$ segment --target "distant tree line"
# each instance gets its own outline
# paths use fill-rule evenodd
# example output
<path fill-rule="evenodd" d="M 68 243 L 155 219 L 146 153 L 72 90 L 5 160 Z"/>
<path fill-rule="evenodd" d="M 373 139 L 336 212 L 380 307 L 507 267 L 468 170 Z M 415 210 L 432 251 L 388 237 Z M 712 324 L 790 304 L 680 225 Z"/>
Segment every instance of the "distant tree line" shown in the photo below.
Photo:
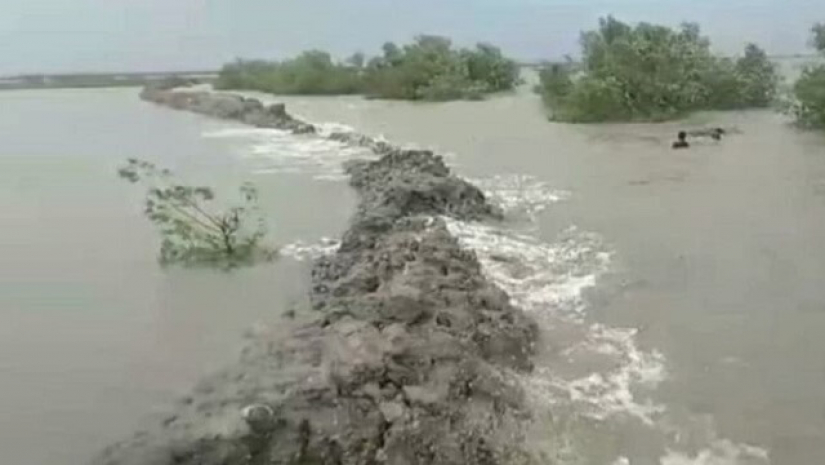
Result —
<path fill-rule="evenodd" d="M 684 24 L 677 29 L 642 22 L 633 26 L 611 17 L 601 19 L 597 30 L 585 32 L 581 35 L 582 61 L 577 67 L 570 63 L 552 64 L 541 70 L 538 90 L 555 120 L 572 122 L 635 121 L 652 121 L 676 118 L 696 110 L 717 110 L 768 107 L 775 99 L 780 78 L 776 67 L 761 48 L 754 44 L 748 44 L 741 58 L 733 59 L 716 56 L 711 52 L 709 40 L 702 35 L 698 24 Z"/>
<path fill-rule="evenodd" d="M 608 17 L 600 20 L 598 28 L 581 34 L 581 61 L 548 64 L 540 70 L 540 82 L 537 88 L 553 120 L 580 123 L 619 121 L 658 121 L 678 118 L 695 111 L 763 108 L 781 103 L 802 127 L 825 128 L 825 64 L 808 65 L 786 95 L 778 94 L 781 78 L 777 67 L 757 44 L 748 44 L 739 56 L 731 58 L 713 54 L 709 40 L 693 22 L 674 28 L 644 22 L 633 25 Z M 373 98 L 438 101 L 482 98 L 487 94 L 514 89 L 520 82 L 518 64 L 493 45 L 479 44 L 473 48 L 456 48 L 448 38 L 423 35 L 402 46 L 386 42 L 380 55 L 370 58 L 358 53 L 343 61 L 336 61 L 326 52 L 310 51 L 284 61 L 239 60 L 223 67 L 215 85 L 221 89 L 252 90 L 280 94 L 333 95 L 360 94 Z M 825 58 L 825 24 L 816 24 L 812 29 L 811 46 Z"/>
<path fill-rule="evenodd" d="M 342 62 L 335 61 L 330 54 L 322 51 L 305 52 L 295 58 L 281 61 L 239 60 L 223 67 L 215 86 L 220 89 L 252 90 L 278 94 L 331 95 L 360 94 L 373 98 L 440 101 L 462 99 L 478 99 L 489 93 L 511 90 L 519 83 L 519 68 L 515 61 L 504 56 L 500 49 L 490 44 L 479 44 L 474 48 L 455 48 L 449 39 L 436 36 L 419 36 L 412 43 L 400 46 L 390 42 L 383 46 L 382 55 L 368 59 L 365 55 L 358 53 Z"/>

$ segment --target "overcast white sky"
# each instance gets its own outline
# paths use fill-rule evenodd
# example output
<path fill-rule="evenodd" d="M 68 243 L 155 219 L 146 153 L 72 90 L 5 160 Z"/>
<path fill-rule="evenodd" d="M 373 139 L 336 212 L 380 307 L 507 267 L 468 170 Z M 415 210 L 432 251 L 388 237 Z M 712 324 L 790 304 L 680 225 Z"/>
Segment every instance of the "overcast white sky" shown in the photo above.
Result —
<path fill-rule="evenodd" d="M 611 14 L 630 22 L 645 20 L 675 25 L 685 20 L 700 22 L 720 52 L 734 53 L 747 41 L 756 41 L 772 53 L 804 53 L 809 28 L 815 21 L 825 21 L 825 0 L 0 0 L 0 74 L 27 72 L 163 70 L 211 69 L 235 57 L 281 58 L 308 48 L 322 48 L 341 56 L 357 50 L 374 53 L 385 40 L 404 41 L 419 33 L 446 34 L 462 44 L 485 40 L 496 44 L 515 57 L 531 60 L 576 55 L 579 31 L 593 27 L 600 16 Z"/>

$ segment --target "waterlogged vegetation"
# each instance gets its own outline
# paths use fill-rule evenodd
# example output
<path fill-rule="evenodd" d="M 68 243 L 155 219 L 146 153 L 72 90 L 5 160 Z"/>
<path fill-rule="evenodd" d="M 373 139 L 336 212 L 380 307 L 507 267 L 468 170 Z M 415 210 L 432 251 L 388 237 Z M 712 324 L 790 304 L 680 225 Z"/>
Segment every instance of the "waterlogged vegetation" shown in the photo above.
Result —
<path fill-rule="evenodd" d="M 118 172 L 120 177 L 132 183 L 142 182 L 148 187 L 144 212 L 148 219 L 156 225 L 162 238 L 159 258 L 162 264 L 203 265 L 223 267 L 232 267 L 275 258 L 275 251 L 262 245 L 266 232 L 265 224 L 258 210 L 256 189 L 251 184 L 244 184 L 239 188 L 240 204 L 224 208 L 215 207 L 215 194 L 211 187 L 180 185 L 169 170 L 161 169 L 146 161 L 131 159 Z"/>
<path fill-rule="evenodd" d="M 281 94 L 295 94 L 340 95 L 358 93 L 361 88 L 361 69 L 354 60 L 343 63 L 336 63 L 328 52 L 316 51 L 308 51 L 292 59 L 279 62 L 256 60 L 240 60 L 224 66 L 215 85 L 218 89 L 250 90 Z"/>
<path fill-rule="evenodd" d="M 575 123 L 661 121 L 680 118 L 696 111 L 766 108 L 781 103 L 802 127 L 825 128 L 825 65 L 808 65 L 799 79 L 779 95 L 781 80 L 778 68 L 758 44 L 748 44 L 740 55 L 731 58 L 714 54 L 709 40 L 695 23 L 685 23 L 676 28 L 648 23 L 628 24 L 610 16 L 600 20 L 598 28 L 581 34 L 581 60 L 548 64 L 540 70 L 540 83 L 536 88 L 554 121 Z M 370 58 L 359 52 L 340 62 L 324 51 L 308 51 L 294 58 L 282 61 L 240 60 L 224 66 L 215 84 L 218 89 L 252 90 L 285 95 L 335 95 L 358 94 L 371 98 L 434 101 L 483 99 L 485 95 L 514 89 L 520 82 L 518 64 L 493 45 L 479 44 L 472 48 L 456 48 L 448 38 L 423 35 L 402 46 L 390 42 L 383 45 L 380 55 Z M 812 27 L 811 45 L 825 58 L 825 23 Z"/>
<path fill-rule="evenodd" d="M 335 61 L 329 53 L 318 51 L 306 52 L 293 59 L 278 62 L 240 60 L 224 66 L 215 85 L 221 89 L 252 90 L 281 94 L 313 94 L 326 95 L 361 94 L 373 98 L 439 101 L 465 99 L 478 99 L 489 93 L 511 90 L 519 83 L 519 69 L 516 62 L 504 56 L 499 48 L 488 44 L 479 44 L 474 48 L 456 48 L 448 38 L 435 36 L 419 36 L 412 43 L 401 46 L 389 42 L 383 46 L 381 55 L 369 59 L 360 52 L 342 62 Z"/>
<path fill-rule="evenodd" d="M 571 63 L 549 65 L 541 71 L 539 91 L 555 120 L 568 122 L 653 121 L 677 118 L 698 110 L 718 110 L 767 107 L 774 101 L 779 80 L 778 71 L 762 48 L 750 43 L 741 57 L 734 59 L 716 56 L 712 53 L 710 40 L 703 36 L 698 25 L 686 23 L 677 29 L 648 23 L 629 25 L 611 17 L 601 19 L 597 30 L 585 32 L 581 35 L 582 63 L 577 67 Z"/>
<path fill-rule="evenodd" d="M 420 36 L 411 44 L 399 47 L 392 43 L 384 44 L 383 56 L 370 59 L 364 73 L 364 93 L 372 97 L 414 100 L 445 100 L 481 98 L 484 94 L 512 90 L 519 83 L 519 68 L 515 61 L 505 57 L 497 47 L 487 44 L 478 44 L 475 49 L 454 49 L 448 39 L 435 36 Z"/>
<path fill-rule="evenodd" d="M 794 85 L 792 98 L 789 104 L 789 111 L 795 118 L 798 125 L 802 127 L 816 129 L 825 129 L 825 64 L 807 65 Z M 811 45 L 825 58 L 825 23 L 813 25 Z"/>

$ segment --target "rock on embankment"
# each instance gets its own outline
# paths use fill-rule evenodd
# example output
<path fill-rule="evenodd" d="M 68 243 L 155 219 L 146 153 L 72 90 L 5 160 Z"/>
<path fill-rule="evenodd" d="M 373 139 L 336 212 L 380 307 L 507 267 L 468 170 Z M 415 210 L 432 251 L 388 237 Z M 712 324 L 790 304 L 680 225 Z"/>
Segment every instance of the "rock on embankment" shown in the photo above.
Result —
<path fill-rule="evenodd" d="M 361 201 L 337 253 L 318 261 L 313 268 L 310 319 L 284 340 L 262 341 L 249 348 L 236 366 L 204 382 L 162 423 L 104 451 L 94 463 L 111 465 L 370 464 L 533 464 L 523 441 L 529 418 L 522 390 L 505 376 L 511 371 L 528 371 L 537 330 L 533 322 L 510 304 L 508 296 L 485 278 L 475 254 L 461 248 L 439 217 L 443 214 L 466 220 L 492 219 L 500 216 L 476 187 L 452 175 L 440 157 L 428 152 L 394 149 L 377 161 L 352 163 L 347 170 Z"/>
<path fill-rule="evenodd" d="M 258 127 L 285 130 L 297 134 L 318 134 L 320 130 L 314 125 L 296 118 L 286 111 L 285 105 L 279 103 L 267 105 L 256 99 L 233 94 L 194 90 L 191 87 L 193 82 L 180 79 L 173 79 L 144 87 L 140 94 L 141 99 L 170 108 L 197 113 L 216 118 L 240 122 Z M 326 136 L 327 139 L 351 146 L 369 149 L 378 155 L 402 152 L 403 150 L 385 141 L 355 132 L 335 132 Z"/>
<path fill-rule="evenodd" d="M 269 128 L 287 130 L 297 134 L 315 133 L 316 129 L 313 125 L 294 118 L 286 112 L 285 104 L 274 104 L 267 106 L 257 99 L 230 94 L 171 88 L 166 84 L 145 87 L 140 94 L 141 99 L 179 110 L 185 110 L 217 118 L 236 121 L 262 128 Z"/>

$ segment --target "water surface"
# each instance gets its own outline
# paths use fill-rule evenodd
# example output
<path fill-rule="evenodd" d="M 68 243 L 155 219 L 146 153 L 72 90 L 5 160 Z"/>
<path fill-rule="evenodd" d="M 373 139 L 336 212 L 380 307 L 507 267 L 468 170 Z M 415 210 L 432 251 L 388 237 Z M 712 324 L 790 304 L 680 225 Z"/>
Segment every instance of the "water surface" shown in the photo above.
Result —
<path fill-rule="evenodd" d="M 564 364 L 555 359 L 573 358 L 579 368 L 600 365 L 587 359 L 600 352 L 617 352 L 613 366 L 581 369 L 580 378 L 545 383 L 548 400 L 566 389 L 579 399 L 566 403 L 590 456 L 585 463 L 610 463 L 611 456 L 634 463 L 740 463 L 817 464 L 825 457 L 825 366 L 823 362 L 825 325 L 825 247 L 825 136 L 793 130 L 782 116 L 766 111 L 700 114 L 683 123 L 575 126 L 547 122 L 536 98 L 526 91 L 481 103 L 415 104 L 344 99 L 286 99 L 289 109 L 311 120 L 338 121 L 391 140 L 425 146 L 447 154 L 460 172 L 471 178 L 508 180 L 517 204 L 530 206 L 530 191 L 547 201 L 547 207 L 535 215 L 529 241 L 507 243 L 476 229 L 469 243 L 480 250 L 495 249 L 533 264 L 531 279 L 519 280 L 510 292 L 529 289 L 534 299 L 522 301 L 536 312 L 558 313 L 558 307 L 574 307 L 585 321 L 574 326 L 580 331 L 591 324 L 591 335 L 571 339 L 594 344 L 586 358 L 565 349 L 571 329 L 557 318 L 546 321 L 545 335 L 559 338 L 558 348 L 547 350 L 545 366 L 558 372 Z M 668 148 L 679 128 L 707 125 L 740 129 L 720 143 L 697 140 L 691 150 L 675 151 Z M 505 288 L 518 275 L 493 263 Z M 589 287 L 582 303 L 576 291 Z M 619 386 L 629 384 L 632 395 Z"/>
<path fill-rule="evenodd" d="M 548 123 L 534 94 L 524 91 L 484 101 L 438 104 L 368 101 L 357 98 L 280 98 L 292 112 L 333 131 L 348 127 L 395 142 L 436 149 L 463 175 L 475 181 L 508 210 L 510 221 L 506 225 L 449 224 L 465 245 L 476 250 L 490 276 L 542 324 L 543 341 L 535 375 L 522 379 L 543 421 L 535 441 L 562 463 L 611 464 L 813 464 L 825 457 L 825 363 L 825 289 L 820 283 L 825 267 L 825 136 L 792 130 L 783 118 L 767 111 L 701 114 L 684 123 L 577 126 Z M 204 375 L 235 359 L 243 330 L 256 322 L 276 324 L 285 307 L 304 296 L 308 264 L 292 258 L 309 256 L 342 230 L 354 202 L 341 177 L 340 162 L 366 154 L 315 138 L 248 128 L 143 104 L 128 90 L 0 93 L 0 184 L 2 208 L 0 283 L 0 410 L 0 449 L 11 464 L 79 463 L 108 441 L 123 436 Z M 275 241 L 288 246 L 286 257 L 275 264 L 229 274 L 192 270 L 161 270 L 154 261 L 157 237 L 140 213 L 140 192 L 113 176 L 119 162 L 130 155 L 156 161 L 192 179 L 227 188 L 249 178 L 259 185 Z M 682 152 L 669 149 L 676 130 L 691 125 L 720 125 L 741 130 L 719 143 L 703 141 Z"/>
<path fill-rule="evenodd" d="M 110 90 L 24 91 L 0 93 L 0 279 L 0 453 L 3 463 L 40 465 L 48 463 L 84 463 L 101 447 L 124 436 L 191 387 L 202 376 L 236 359 L 245 331 L 258 323 L 277 323 L 289 304 L 304 297 L 306 265 L 287 257 L 274 264 L 231 273 L 202 270 L 161 269 L 155 261 L 159 237 L 141 214 L 142 191 L 116 177 L 116 169 L 128 157 L 142 158 L 176 170 L 182 178 L 226 189 L 248 179 L 258 184 L 275 244 L 288 245 L 299 239 L 338 235 L 348 216 L 353 198 L 343 183 L 313 182 L 311 174 L 260 173 L 254 157 L 248 157 L 248 143 L 213 135 L 242 128 L 180 112 L 173 112 L 138 101 L 136 89 Z"/>

